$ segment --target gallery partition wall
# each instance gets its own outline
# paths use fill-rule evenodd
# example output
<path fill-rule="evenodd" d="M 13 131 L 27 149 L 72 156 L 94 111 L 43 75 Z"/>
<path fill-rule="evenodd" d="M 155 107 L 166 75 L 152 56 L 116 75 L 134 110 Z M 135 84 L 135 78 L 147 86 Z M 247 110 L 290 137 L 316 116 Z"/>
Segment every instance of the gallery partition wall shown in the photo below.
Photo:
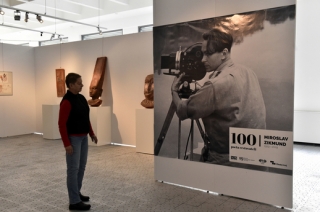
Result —
<path fill-rule="evenodd" d="M 294 55 L 296 7 L 294 1 L 279 2 L 273 1 L 257 1 L 253 4 L 248 1 L 204 1 L 195 3 L 178 1 L 154 1 L 155 20 L 154 27 L 155 107 L 155 179 L 198 188 L 238 197 L 290 208 L 292 207 L 293 128 L 294 64 Z M 172 86 L 173 78 L 183 72 L 184 76 L 180 79 L 184 82 L 180 88 Z M 210 49 L 209 41 L 211 35 L 202 37 L 203 33 L 215 33 L 212 42 L 222 42 Z M 233 47 L 219 47 L 230 41 L 229 37 L 233 37 Z M 209 64 L 217 71 L 206 74 Z M 205 66 L 200 62 L 210 60 L 207 58 L 215 58 L 215 62 L 206 62 Z M 169 12 L 178 8 L 184 13 Z M 171 14 L 165 17 L 161 15 L 165 11 Z M 217 68 L 220 59 L 226 61 Z M 175 95 L 183 99 L 177 103 Z"/>
<path fill-rule="evenodd" d="M 1 58 L 0 56 L 1 66 L 1 72 L 10 72 L 12 77 L 12 95 L 0 96 L 0 107 L 1 111 L 0 116 L 0 137 L 12 136 L 31 133 L 35 132 L 35 128 L 36 124 L 35 119 L 36 113 L 35 106 L 36 108 L 35 98 L 35 82 L 34 59 L 34 49 L 31 47 L 17 46 L 0 43 L 0 48 Z M 0 79 L 0 85 L 3 85 L 7 82 L 3 79 Z"/>

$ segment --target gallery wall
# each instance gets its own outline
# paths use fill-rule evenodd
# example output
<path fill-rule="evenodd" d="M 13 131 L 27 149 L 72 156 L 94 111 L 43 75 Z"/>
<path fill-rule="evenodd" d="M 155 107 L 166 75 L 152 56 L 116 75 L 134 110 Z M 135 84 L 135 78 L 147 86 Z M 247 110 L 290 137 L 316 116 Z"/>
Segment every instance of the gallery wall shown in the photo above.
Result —
<path fill-rule="evenodd" d="M 319 80 L 320 76 L 319 65 L 319 54 L 320 42 L 318 42 L 319 37 L 320 33 L 320 29 L 313 24 L 316 19 L 317 21 L 320 5 L 320 1 L 316 0 L 311 0 L 305 1 L 301 0 L 297 0 L 297 19 L 296 42 L 296 58 L 295 89 L 295 109 L 301 111 L 320 111 L 320 98 L 317 97 L 319 93 Z"/>
<path fill-rule="evenodd" d="M 0 44 L 0 52 L 1 57 L 0 59 L 0 71 L 12 72 L 13 78 L 13 96 L 0 96 L 0 137 L 4 137 L 18 135 L 27 134 L 35 132 L 35 128 L 36 124 L 35 119 L 35 109 L 36 105 L 35 100 L 35 83 L 34 60 L 34 50 L 32 47 L 14 46 L 12 45 Z"/>
<path fill-rule="evenodd" d="M 58 98 L 56 92 L 55 69 L 60 68 L 64 68 L 66 73 L 75 72 L 81 74 L 84 86 L 81 93 L 89 100 L 89 87 L 92 77 L 97 57 L 107 56 L 107 64 L 103 92 L 101 99 L 103 100 L 102 106 L 110 106 L 112 111 L 112 142 L 131 145 L 135 145 L 135 113 L 136 109 L 143 109 L 140 103 L 144 98 L 144 83 L 145 77 L 153 72 L 152 37 L 152 32 L 146 32 L 113 37 L 55 45 L 35 48 L 35 65 L 36 127 L 36 132 L 42 132 L 42 104 L 59 104 L 62 98 Z"/>
<path fill-rule="evenodd" d="M 14 85 L 14 95 L 0 98 L 1 112 L 0 117 L 0 137 L 24 134 L 36 131 L 41 132 L 42 125 L 41 112 L 41 104 L 56 104 L 60 103 L 60 98 L 55 97 L 54 70 L 60 67 L 60 45 L 34 48 L 17 46 L 4 44 L 4 71 L 13 71 Z M 320 2 L 316 0 L 301 1 L 297 0 L 296 52 L 295 73 L 295 124 L 294 133 L 295 141 L 320 142 L 320 132 L 316 127 L 320 121 L 320 99 L 316 97 L 319 90 L 318 73 L 317 51 L 320 47 L 319 42 L 315 42 L 320 32 L 311 23 L 316 17 Z M 223 0 L 200 0 L 194 8 L 194 0 L 177 1 L 173 2 L 169 0 L 154 0 L 154 26 L 212 17 L 221 15 L 225 13 L 232 13 L 271 7 L 282 6 L 295 3 L 295 0 L 284 0 L 280 1 L 274 0 L 253 0 L 231 1 L 227 4 L 222 4 Z M 93 71 L 94 63 L 93 58 L 100 56 L 101 48 L 101 41 L 91 41 L 72 43 L 62 45 L 62 68 L 65 68 L 67 73 L 71 71 L 86 70 Z M 104 46 L 111 41 L 115 40 L 124 41 L 136 36 L 149 36 L 141 40 L 145 48 L 138 48 L 140 52 L 150 52 L 143 56 L 147 67 L 152 68 L 152 33 L 123 36 L 115 38 L 106 38 Z M 78 60 L 78 55 L 85 55 L 82 49 L 86 42 L 96 45 L 97 49 L 90 46 L 90 64 L 79 66 L 83 63 L 82 56 Z M 130 55 L 138 56 L 139 54 L 133 53 L 134 49 L 126 49 L 123 53 L 132 51 Z M 119 141 L 124 141 L 119 132 L 114 137 Z M 142 69 L 138 72 L 146 75 L 152 71 Z M 107 104 L 116 104 L 115 102 L 111 103 L 113 97 L 104 94 L 109 99 Z M 77 45 L 80 45 L 80 52 L 75 52 Z M 83 93 L 87 96 L 88 90 L 84 87 Z M 120 126 L 128 126 L 125 120 Z M 90 83 L 90 72 L 86 84 Z M 118 103 L 125 100 L 119 100 L 115 97 Z M 46 58 L 40 54 L 45 52 Z M 37 87 L 36 94 L 32 91 Z M 113 122 L 117 123 L 115 116 Z M 34 56 L 33 51 L 38 52 Z M 37 104 L 33 101 L 37 98 Z M 133 129 L 125 129 L 133 132 Z M 69 46 L 73 47 L 68 51 Z M 36 58 L 36 65 L 33 63 Z M 138 66 L 143 66 L 139 62 Z M 148 56 L 150 60 L 146 60 Z M 66 68 L 70 67 L 70 71 Z"/>
<path fill-rule="evenodd" d="M 319 65 L 319 52 L 320 44 L 318 41 L 320 34 L 320 29 L 314 26 L 318 17 L 318 10 L 320 7 L 320 1 L 316 0 L 310 0 L 306 1 L 302 0 L 297 0 L 297 15 L 296 38 L 295 65 L 295 99 L 294 106 L 295 104 L 294 125 L 294 141 L 313 143 L 320 143 L 320 132 L 318 127 L 320 122 L 320 102 L 319 93 L 320 89 L 319 80 L 320 76 Z"/>

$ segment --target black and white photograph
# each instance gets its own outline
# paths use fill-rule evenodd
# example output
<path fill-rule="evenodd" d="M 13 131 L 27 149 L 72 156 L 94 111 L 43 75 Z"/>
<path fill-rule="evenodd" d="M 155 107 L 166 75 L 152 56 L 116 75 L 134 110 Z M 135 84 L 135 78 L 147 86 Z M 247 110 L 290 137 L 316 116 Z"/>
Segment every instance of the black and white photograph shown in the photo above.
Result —
<path fill-rule="evenodd" d="M 264 158 L 258 159 L 264 162 L 261 166 L 254 163 L 237 162 L 231 159 L 230 151 L 231 135 L 230 128 L 240 128 L 258 130 L 264 130 L 266 135 L 273 135 L 275 131 L 291 135 L 293 130 L 294 92 L 294 77 L 295 5 L 217 17 L 156 27 L 154 27 L 154 111 L 155 115 L 154 138 L 155 145 L 154 154 L 158 156 L 178 159 L 261 171 L 292 175 L 292 169 L 271 166 L 275 163 L 266 164 Z M 292 162 L 292 136 L 288 136 L 289 145 L 282 145 L 281 151 L 274 150 L 273 153 L 288 157 Z M 280 142 L 270 141 L 266 147 L 275 149 Z M 240 145 L 246 142 L 241 136 L 237 138 Z M 246 140 L 250 145 L 250 133 Z"/>

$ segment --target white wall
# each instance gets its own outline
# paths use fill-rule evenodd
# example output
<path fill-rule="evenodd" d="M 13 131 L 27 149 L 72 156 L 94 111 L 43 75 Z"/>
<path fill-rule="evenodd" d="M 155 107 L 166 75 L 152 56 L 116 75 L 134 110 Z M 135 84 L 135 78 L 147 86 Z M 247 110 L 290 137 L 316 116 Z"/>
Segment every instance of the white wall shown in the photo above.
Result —
<path fill-rule="evenodd" d="M 35 48 L 36 97 L 36 130 L 42 133 L 42 104 L 60 104 L 61 98 L 56 97 L 55 69 L 60 67 L 60 47 L 61 49 L 61 68 L 65 69 L 66 73 L 74 72 L 79 73 L 82 77 L 84 86 L 81 93 L 89 100 L 89 86 L 91 81 L 96 60 L 97 57 L 106 56 L 108 58 L 102 97 L 103 102 L 101 106 L 111 106 L 113 114 L 112 117 L 112 142 L 135 145 L 135 110 L 138 108 L 144 108 L 139 104 L 144 98 L 144 82 L 146 75 L 153 73 L 152 31 L 144 33 L 140 33 L 100 39 L 69 43 L 65 44 Z"/>
<path fill-rule="evenodd" d="M 294 136 L 294 141 L 313 143 L 320 143 L 320 134 L 318 128 L 320 124 L 320 118 L 319 114 L 320 110 L 320 100 L 319 95 L 320 89 L 319 78 L 320 80 L 319 62 L 318 64 L 320 43 L 318 40 L 320 36 L 320 29 L 316 26 L 318 14 L 318 10 L 320 7 L 320 1 L 316 0 L 297 0 L 296 38 L 295 83 L 295 97 Z"/>
<path fill-rule="evenodd" d="M 34 49 L 30 47 L 15 46 L 11 45 L 1 44 L 0 49 L 3 53 L 3 67 L 2 64 L 2 57 L 1 62 L 0 70 L 5 71 L 12 72 L 13 78 L 13 96 L 0 96 L 0 137 L 4 137 L 32 133 L 35 131 L 35 84 L 34 61 Z"/>

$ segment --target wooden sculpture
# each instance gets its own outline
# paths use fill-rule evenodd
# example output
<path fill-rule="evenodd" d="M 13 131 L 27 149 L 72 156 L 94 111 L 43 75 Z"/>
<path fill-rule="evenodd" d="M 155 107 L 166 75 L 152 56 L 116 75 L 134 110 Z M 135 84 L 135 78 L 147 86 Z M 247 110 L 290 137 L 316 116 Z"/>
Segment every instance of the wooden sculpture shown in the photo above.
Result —
<path fill-rule="evenodd" d="M 145 79 L 144 94 L 146 99 L 144 99 L 141 103 L 142 106 L 146 108 L 154 108 L 154 85 L 153 74 L 149 74 L 151 75 L 147 75 Z"/>
<path fill-rule="evenodd" d="M 100 98 L 102 94 L 103 89 L 102 89 L 104 78 L 106 65 L 107 57 L 99 57 L 101 58 L 97 58 L 94 71 L 93 73 L 93 77 L 89 88 L 89 94 L 92 99 L 88 100 L 88 104 L 93 107 L 97 107 L 101 105 L 102 104 L 102 100 Z"/>
<path fill-rule="evenodd" d="M 57 97 L 62 97 L 64 96 L 66 92 L 65 79 L 65 70 L 63 69 L 56 69 L 56 83 L 57 93 Z"/>

